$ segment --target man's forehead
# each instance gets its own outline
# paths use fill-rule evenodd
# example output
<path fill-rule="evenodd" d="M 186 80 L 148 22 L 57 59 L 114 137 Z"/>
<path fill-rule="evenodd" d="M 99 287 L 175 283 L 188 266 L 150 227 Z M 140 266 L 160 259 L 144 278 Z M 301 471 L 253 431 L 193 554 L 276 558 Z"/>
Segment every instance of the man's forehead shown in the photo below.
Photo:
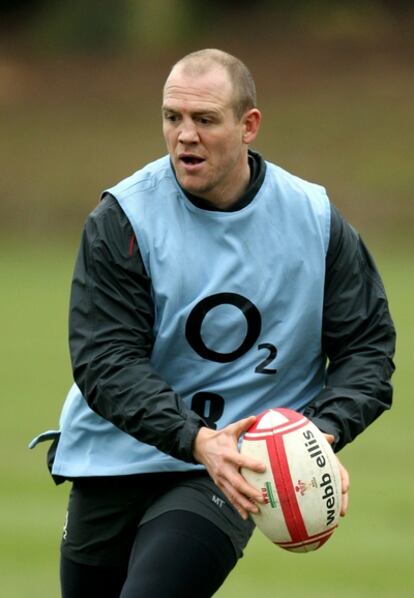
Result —
<path fill-rule="evenodd" d="M 205 97 L 206 100 L 210 98 L 218 101 L 229 100 L 231 95 L 232 89 L 231 83 L 227 71 L 220 65 L 213 65 L 207 69 L 197 70 L 193 68 L 189 69 L 184 65 L 176 65 L 172 70 L 166 81 L 163 92 L 164 99 L 177 97 L 182 98 L 195 99 Z"/>
<path fill-rule="evenodd" d="M 213 77 L 229 79 L 229 75 L 227 69 L 220 63 L 213 61 L 184 61 L 176 64 L 171 70 L 167 80 L 172 77 L 178 76 L 199 77 L 212 75 Z"/>
<path fill-rule="evenodd" d="M 168 109 L 180 111 L 182 109 L 187 109 L 193 112 L 204 112 L 209 111 L 214 112 L 218 112 L 231 106 L 230 98 L 227 94 L 210 92 L 206 92 L 201 88 L 192 88 L 172 86 L 165 91 L 162 104 L 164 109 Z"/>

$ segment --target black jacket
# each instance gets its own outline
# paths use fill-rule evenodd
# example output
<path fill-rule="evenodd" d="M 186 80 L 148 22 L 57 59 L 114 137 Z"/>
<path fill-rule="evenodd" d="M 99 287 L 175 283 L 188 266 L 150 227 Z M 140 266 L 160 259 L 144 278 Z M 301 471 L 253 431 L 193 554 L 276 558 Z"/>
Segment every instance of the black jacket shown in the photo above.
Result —
<path fill-rule="evenodd" d="M 151 292 L 151 282 L 146 273 L 130 223 L 115 199 L 107 194 L 86 221 L 73 279 L 70 310 L 70 349 L 75 380 L 92 409 L 132 436 L 182 460 L 193 461 L 192 446 L 197 430 L 205 423 L 198 415 L 186 407 L 177 394 L 154 372 L 149 360 L 153 343 L 154 307 Z M 323 349 L 328 359 L 325 387 L 303 412 L 322 430 L 335 435 L 334 448 L 338 450 L 351 441 L 384 411 L 391 406 L 392 392 L 390 381 L 394 368 L 395 333 L 382 283 L 372 258 L 357 233 L 331 203 L 331 223 L 329 247 L 327 251 L 322 336 Z M 258 154 L 250 152 L 252 176 L 249 188 L 232 210 L 239 209 L 251 201 L 262 184 L 265 172 L 265 163 Z M 191 201 L 206 209 L 216 209 L 203 200 L 189 196 Z"/>

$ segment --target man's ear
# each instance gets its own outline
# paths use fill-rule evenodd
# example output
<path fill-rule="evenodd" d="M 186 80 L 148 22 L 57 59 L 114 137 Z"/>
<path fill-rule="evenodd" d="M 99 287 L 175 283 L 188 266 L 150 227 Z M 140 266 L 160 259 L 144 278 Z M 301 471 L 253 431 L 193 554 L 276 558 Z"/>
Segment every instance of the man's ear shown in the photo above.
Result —
<path fill-rule="evenodd" d="M 253 108 L 247 111 L 246 111 L 242 118 L 243 126 L 243 134 L 242 139 L 244 143 L 248 144 L 252 143 L 255 139 L 258 133 L 260 127 L 261 119 L 261 113 L 257 108 Z"/>

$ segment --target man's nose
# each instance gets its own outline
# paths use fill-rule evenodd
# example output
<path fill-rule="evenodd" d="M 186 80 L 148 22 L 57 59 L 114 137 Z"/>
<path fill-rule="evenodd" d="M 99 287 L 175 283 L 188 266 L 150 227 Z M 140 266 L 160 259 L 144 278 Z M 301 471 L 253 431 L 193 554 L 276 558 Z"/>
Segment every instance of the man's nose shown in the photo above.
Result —
<path fill-rule="evenodd" d="M 196 126 L 194 122 L 190 119 L 186 119 L 181 122 L 178 138 L 179 141 L 184 144 L 195 143 L 199 141 L 198 131 Z"/>

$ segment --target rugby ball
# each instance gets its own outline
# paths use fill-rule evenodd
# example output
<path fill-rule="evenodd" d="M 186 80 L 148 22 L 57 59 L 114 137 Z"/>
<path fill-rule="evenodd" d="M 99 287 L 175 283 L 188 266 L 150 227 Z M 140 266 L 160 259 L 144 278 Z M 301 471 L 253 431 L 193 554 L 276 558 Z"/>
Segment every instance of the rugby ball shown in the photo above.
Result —
<path fill-rule="evenodd" d="M 338 524 L 341 505 L 341 478 L 337 459 L 331 447 L 323 434 L 309 419 L 291 409 L 279 408 L 268 410 L 259 415 L 255 423 L 244 435 L 241 445 L 241 453 L 263 462 L 266 466 L 265 473 L 257 473 L 247 469 L 242 469 L 242 474 L 249 483 L 262 493 L 265 503 L 259 505 L 260 513 L 252 515 L 257 527 L 275 544 L 292 552 L 309 552 L 320 548 L 331 536 Z"/>

